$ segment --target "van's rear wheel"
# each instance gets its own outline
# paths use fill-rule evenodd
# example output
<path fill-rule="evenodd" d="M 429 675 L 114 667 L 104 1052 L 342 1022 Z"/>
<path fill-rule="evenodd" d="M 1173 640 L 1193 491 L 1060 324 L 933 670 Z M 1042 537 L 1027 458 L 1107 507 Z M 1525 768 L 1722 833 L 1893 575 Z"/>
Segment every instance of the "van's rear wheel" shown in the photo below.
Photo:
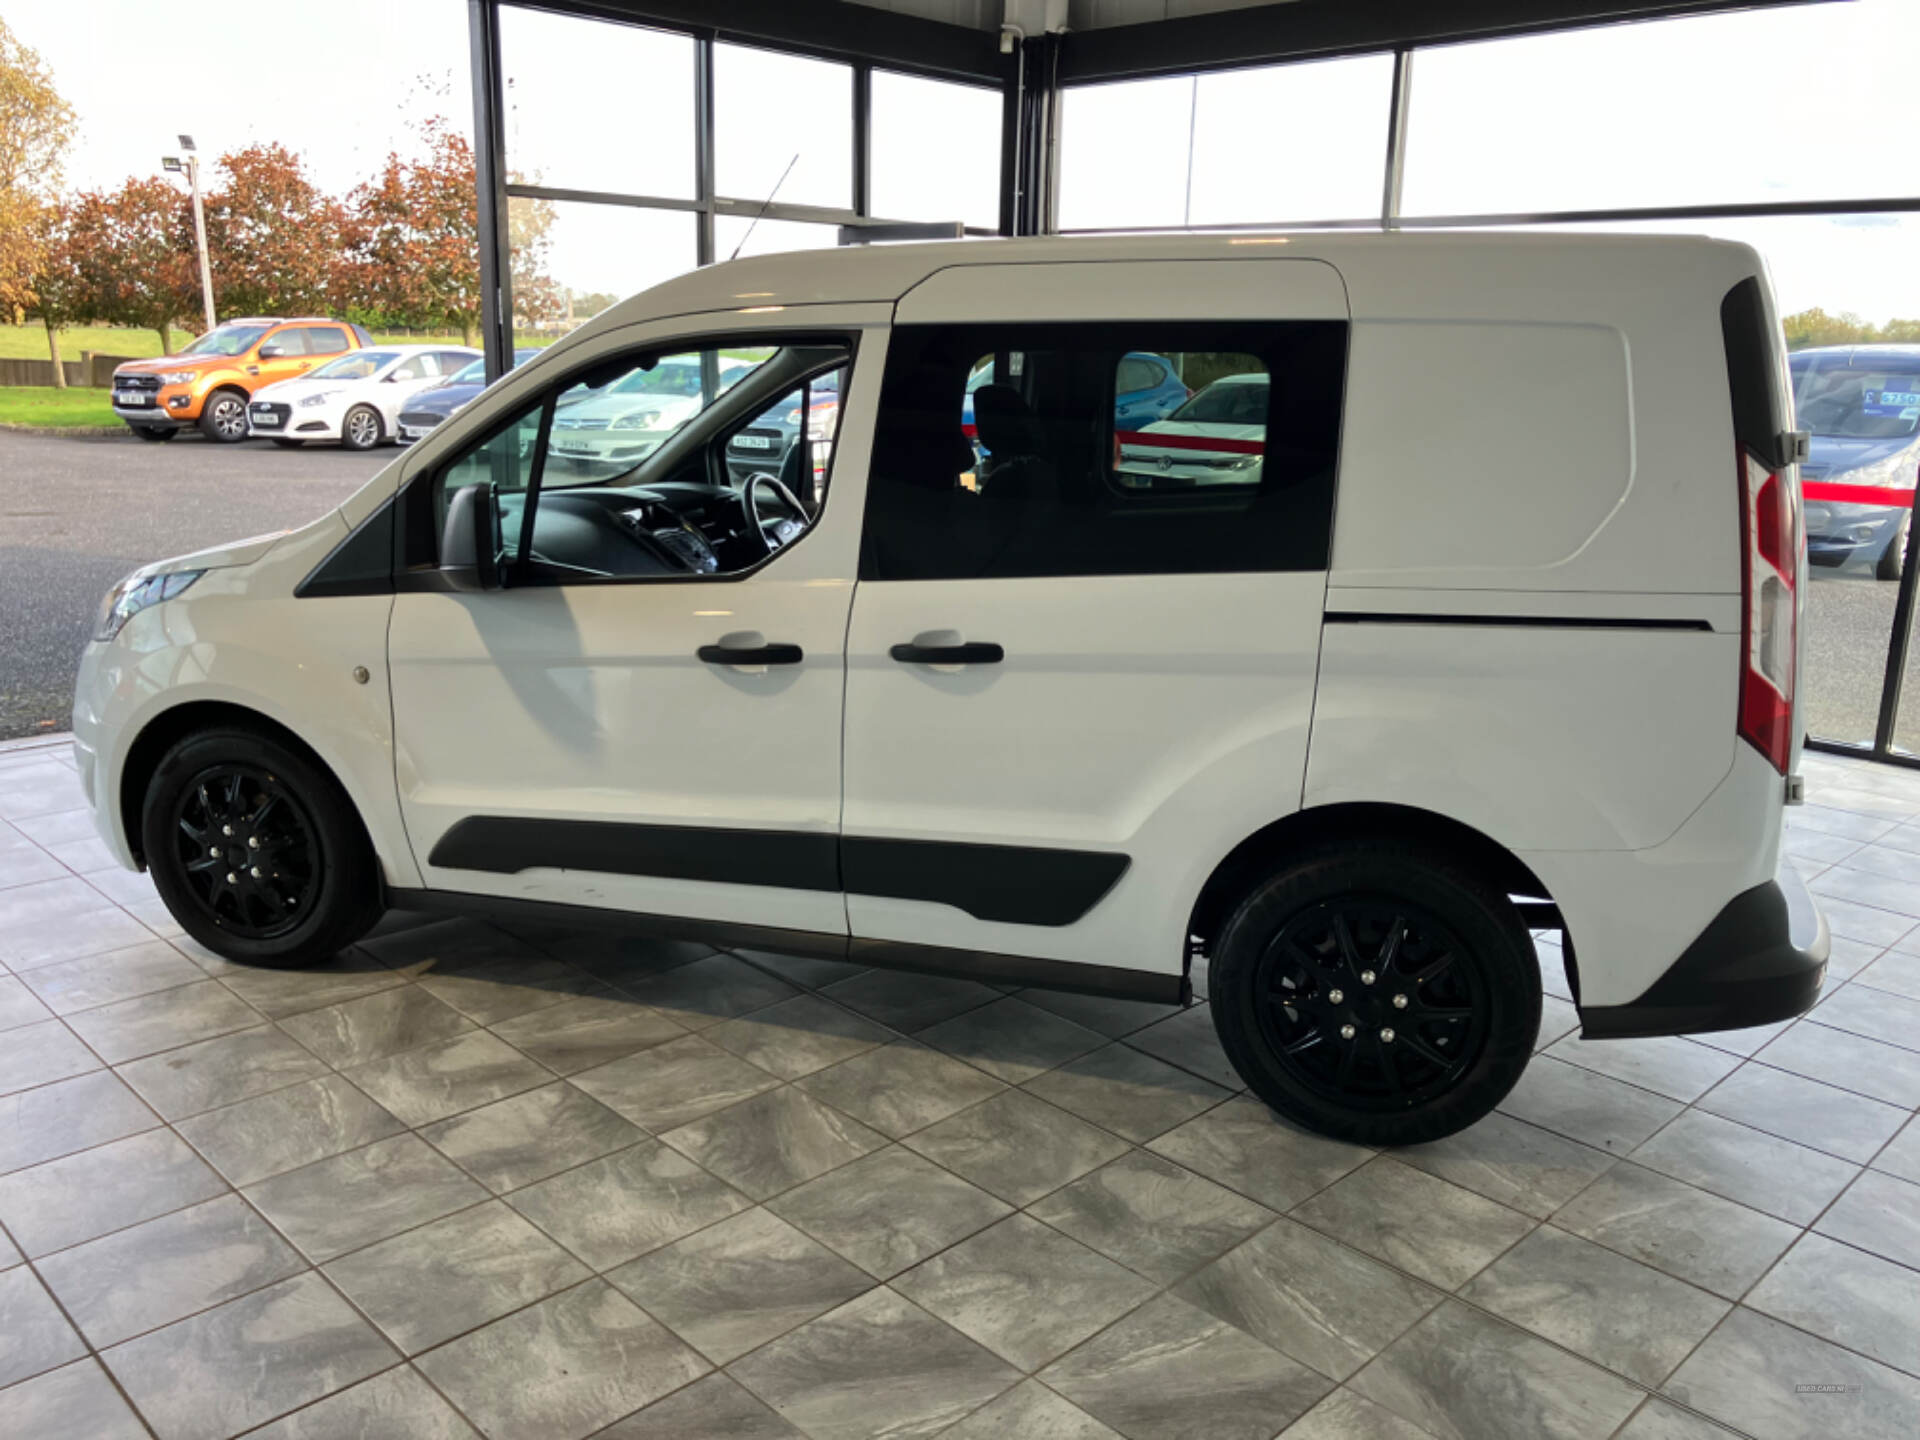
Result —
<path fill-rule="evenodd" d="M 1321 1133 L 1370 1145 L 1411 1144 L 1457 1132 L 1486 1115 L 1510 1091 L 1530 1057 L 1540 1021 L 1540 980 L 1529 937 L 1512 903 L 1495 888 L 1435 855 L 1383 841 L 1358 843 L 1315 852 L 1269 877 L 1250 894 L 1223 928 L 1209 965 L 1209 995 L 1223 1048 L 1254 1094 L 1284 1116 Z"/>
<path fill-rule="evenodd" d="M 289 968 L 324 961 L 365 933 L 379 916 L 381 901 L 377 863 L 352 803 L 331 775 L 291 748 L 263 732 L 235 727 L 198 732 L 178 742 L 160 762 L 148 786 L 142 812 L 142 849 L 159 894 L 178 923 L 208 949 L 238 963 Z"/>

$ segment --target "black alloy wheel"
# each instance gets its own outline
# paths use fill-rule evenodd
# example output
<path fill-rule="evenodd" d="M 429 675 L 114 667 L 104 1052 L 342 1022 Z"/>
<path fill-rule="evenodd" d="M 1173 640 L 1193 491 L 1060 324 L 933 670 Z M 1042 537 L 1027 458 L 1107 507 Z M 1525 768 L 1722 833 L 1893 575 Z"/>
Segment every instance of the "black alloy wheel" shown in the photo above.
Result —
<path fill-rule="evenodd" d="M 310 817 L 276 775 L 251 765 L 216 765 L 197 774 L 181 792 L 175 806 L 176 851 L 192 896 L 214 925 L 242 940 L 275 940 L 300 926 L 312 911 L 321 886 L 324 864 Z"/>

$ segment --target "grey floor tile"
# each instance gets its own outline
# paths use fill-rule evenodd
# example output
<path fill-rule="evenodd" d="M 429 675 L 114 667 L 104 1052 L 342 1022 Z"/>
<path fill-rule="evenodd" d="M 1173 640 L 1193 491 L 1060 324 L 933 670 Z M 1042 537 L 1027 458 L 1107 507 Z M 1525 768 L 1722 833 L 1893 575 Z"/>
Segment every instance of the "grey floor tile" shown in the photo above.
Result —
<path fill-rule="evenodd" d="M 0 1233 L 0 1270 L 10 1269 L 23 1263 L 25 1258 L 15 1244 L 4 1233 Z"/>
<path fill-rule="evenodd" d="M 1616 1436 L 1616 1440 L 1738 1440 L 1736 1433 L 1657 1397 L 1650 1397 Z"/>
<path fill-rule="evenodd" d="M 414 1135 L 402 1135 L 271 1178 L 247 1189 L 247 1197 L 316 1264 L 486 1199 L 488 1193 Z"/>
<path fill-rule="evenodd" d="M 0 1178 L 0 1218 L 29 1257 L 43 1255 L 221 1194 L 227 1186 L 184 1141 L 166 1129 L 155 1129 Z"/>
<path fill-rule="evenodd" d="M 1837 863 L 1862 850 L 1865 843 L 1859 839 L 1820 831 L 1794 828 L 1788 831 L 1784 838 L 1782 847 L 1786 854 L 1797 860 L 1807 860 L 1822 866 Z"/>
<path fill-rule="evenodd" d="M 63 1315 L 30 1266 L 20 1265 L 0 1273 L 0 1387 L 5 1387 L 73 1361 L 83 1355 L 87 1347 Z"/>
<path fill-rule="evenodd" d="M 403 985 L 287 1018 L 280 1027 L 329 1064 L 345 1069 L 445 1040 L 473 1029 L 475 1023 L 418 986 Z"/>
<path fill-rule="evenodd" d="M 1580 1026 L 1578 1010 L 1571 1002 L 1552 996 L 1544 996 L 1540 1029 L 1534 1044 L 1535 1054 L 1561 1039 L 1574 1033 Z"/>
<path fill-rule="evenodd" d="M 1008 1205 L 911 1151 L 894 1144 L 778 1196 L 768 1208 L 876 1277 L 884 1280 L 1009 1214 Z"/>
<path fill-rule="evenodd" d="M 1338 1389 L 1282 1433 L 1278 1440 L 1432 1440 L 1428 1433 L 1375 1402 L 1348 1389 Z"/>
<path fill-rule="evenodd" d="M 204 972 L 176 948 L 155 940 L 147 944 L 36 968 L 14 983 L 30 989 L 54 1013 L 63 1014 L 96 1007 L 206 979 Z"/>
<path fill-rule="evenodd" d="M 978 1070 L 913 1041 L 898 1041 L 815 1073 L 797 1082 L 804 1091 L 896 1139 L 938 1122 L 1003 1090 L 1002 1083 Z"/>
<path fill-rule="evenodd" d="M 1774 1440 L 1907 1440 L 1920 1431 L 1920 1381 L 1742 1307 L 1737 1307 L 1662 1388 L 1677 1401 L 1752 1435 Z"/>
<path fill-rule="evenodd" d="M 103 1069 L 102 1061 L 58 1019 L 50 1019 L 8 1031 L 0 1047 L 0 1097 L 19 1091 Z"/>
<path fill-rule="evenodd" d="M 0 1033 L 48 1020 L 54 1014 L 20 979 L 8 974 L 0 973 Z"/>
<path fill-rule="evenodd" d="M 714 947 L 697 942 L 638 935 L 615 929 L 568 926 L 521 925 L 515 922 L 520 934 L 543 951 L 596 978 L 621 989 L 649 977 L 715 955 Z"/>
<path fill-rule="evenodd" d="M 1831 886 L 1822 888 L 1817 875 L 1808 888 L 1820 897 L 1820 908 L 1834 936 L 1885 947 L 1903 939 L 1916 925 L 1913 918 L 1864 904 L 1837 894 Z"/>
<path fill-rule="evenodd" d="M 0 1174 L 35 1165 L 152 1128 L 159 1123 L 150 1110 L 111 1072 L 99 1071 L 19 1093 L 4 1103 L 5 1124 L 0 1126 Z"/>
<path fill-rule="evenodd" d="M 1629 1162 L 1618 1165 L 1554 1215 L 1553 1224 L 1724 1297 L 1737 1300 L 1792 1243 L 1798 1231 L 1789 1224 Z"/>
<path fill-rule="evenodd" d="M 180 1121 L 176 1129 L 235 1186 L 243 1186 L 397 1134 L 405 1128 L 402 1123 L 340 1076 L 330 1076 L 279 1090 Z"/>
<path fill-rule="evenodd" d="M 1920 1271 L 1920 1185 L 1869 1170 L 1861 1175 L 1814 1226 L 1820 1232 L 1909 1267 Z"/>
<path fill-rule="evenodd" d="M 1142 1145 L 1228 1098 L 1230 1091 L 1126 1045 L 1114 1043 L 1070 1061 L 1029 1081 L 1023 1088 L 1076 1115 Z"/>
<path fill-rule="evenodd" d="M 784 954 L 757 950 L 736 950 L 738 956 L 798 987 L 816 990 L 865 972 L 870 967 L 825 957 Z"/>
<path fill-rule="evenodd" d="M 662 1140 L 752 1198 L 764 1200 L 879 1148 L 887 1142 L 880 1134 L 788 1085 L 665 1133 Z"/>
<path fill-rule="evenodd" d="M 1023 1370 L 1034 1371 L 1150 1297 L 1154 1284 L 1028 1216 L 1014 1215 L 894 1278 L 893 1286 L 918 1304 Z"/>
<path fill-rule="evenodd" d="M 1220 1047 L 1209 1006 L 1195 1005 L 1155 1024 L 1126 1036 L 1125 1043 L 1229 1090 L 1239 1090 L 1244 1084 Z"/>
<path fill-rule="evenodd" d="M 785 1000 L 799 993 L 792 985 L 731 955 L 717 954 L 643 978 L 618 983 L 623 991 L 686 1028 L 697 1031 Z"/>
<path fill-rule="evenodd" d="M 0 784 L 0 817 L 17 825 L 23 819 L 72 810 L 83 798 L 75 775 L 53 761 L 37 757 L 16 767 L 10 766 L 4 784 Z"/>
<path fill-rule="evenodd" d="M 1761 1064 L 1748 1064 L 1731 1074 L 1698 1102 L 1699 1109 L 1859 1164 L 1870 1160 L 1907 1119 L 1906 1110 Z"/>
<path fill-rule="evenodd" d="M 590 1271 L 516 1213 L 497 1201 L 454 1214 L 350 1254 L 325 1266 L 325 1273 L 399 1349 L 412 1356 L 589 1277 Z"/>
<path fill-rule="evenodd" d="M 1867 966 L 1884 952 L 1885 948 L 1839 937 L 1831 937 L 1825 987 L 1832 989 L 1837 981 L 1850 978 Z M 1920 855 L 1909 858 L 1920 859 Z"/>
<path fill-rule="evenodd" d="M 347 1388 L 258 1430 L 248 1432 L 246 1440 L 389 1440 L 478 1440 L 477 1433 L 412 1369 L 401 1365 Z"/>
<path fill-rule="evenodd" d="M 615 1285 L 715 1364 L 725 1364 L 864 1292 L 874 1284 L 869 1276 L 770 1212 L 756 1207 L 638 1258 L 607 1276 Z"/>
<path fill-rule="evenodd" d="M 748 1199 L 659 1141 L 649 1141 L 514 1193 L 507 1200 L 520 1212 L 596 1270 L 604 1271 L 749 1207 Z"/>
<path fill-rule="evenodd" d="M 872 970 L 828 986 L 823 991 L 829 998 L 895 1030 L 906 1033 L 916 1032 L 997 999 L 1001 993 L 988 985 L 973 981 L 887 970 Z"/>
<path fill-rule="evenodd" d="M 0 1434 L 34 1440 L 148 1440 L 149 1434 L 97 1362 L 89 1358 L 45 1373 L 28 1381 L 0 1390 Z"/>
<path fill-rule="evenodd" d="M 1134 1150 L 1032 1205 L 1032 1214 L 1149 1279 L 1165 1284 L 1178 1279 L 1226 1251 L 1274 1219 L 1272 1211 L 1154 1154 Z"/>
<path fill-rule="evenodd" d="M 490 1033 L 474 1031 L 363 1065 L 347 1073 L 352 1081 L 408 1125 L 419 1126 L 548 1083 L 554 1076 Z"/>
<path fill-rule="evenodd" d="M 1445 1290 L 1460 1286 L 1531 1230 L 1534 1222 L 1524 1215 L 1386 1157 L 1378 1158 L 1293 1210 L 1294 1217 Z"/>
<path fill-rule="evenodd" d="M 42 1277 L 90 1343 L 101 1349 L 267 1286 L 307 1268 L 300 1256 L 239 1196 L 228 1194 L 48 1256 L 39 1261 Z"/>
<path fill-rule="evenodd" d="M 650 1405 L 599 1433 L 594 1440 L 692 1440 L 704 1436 L 723 1437 L 727 1440 L 806 1440 L 802 1433 L 724 1373 L 714 1373 Z"/>
<path fill-rule="evenodd" d="M 1548 1049 L 1545 1054 L 1682 1102 L 1693 1102 L 1724 1077 L 1739 1063 L 1736 1057 L 1681 1037 L 1589 1041 L 1569 1036 Z"/>
<path fill-rule="evenodd" d="M 1023 998 L 1005 997 L 927 1028 L 917 1036 L 921 1040 L 1012 1085 L 1020 1084 L 1105 1044 L 1103 1036 L 1027 1002 Z"/>
<path fill-rule="evenodd" d="M 309 1272 L 121 1344 L 103 1353 L 103 1361 L 162 1440 L 233 1435 L 356 1382 L 394 1363 L 394 1351 L 317 1275 Z"/>
<path fill-rule="evenodd" d="M 1636 1163 L 1798 1225 L 1809 1225 L 1859 1171 L 1855 1165 L 1695 1109 L 1681 1116 L 1632 1153 Z"/>
<path fill-rule="evenodd" d="M 1755 1058 L 1767 1064 L 1908 1109 L 1920 1108 L 1920 1053 L 1885 1044 L 1803 1019 L 1793 1024 L 1758 1052 Z"/>
<path fill-rule="evenodd" d="M 263 1026 L 208 1040 L 123 1065 L 117 1071 L 162 1117 L 173 1121 L 328 1074 L 327 1065 L 275 1027 Z"/>
<path fill-rule="evenodd" d="M 1131 1440 L 1266 1440 L 1313 1406 L 1332 1388 L 1330 1381 L 1213 1316 L 1170 1296 L 1162 1296 L 1122 1319 L 1047 1368 L 1038 1379 Z"/>
<path fill-rule="evenodd" d="M 1896 949 L 1886 952 L 1857 972 L 1855 979 L 1860 986 L 1897 994 L 1909 999 L 1920 1000 L 1920 954 Z M 1919 855 L 1907 857 L 1920 862 Z"/>
<path fill-rule="evenodd" d="M 1014 1205 L 1025 1205 L 1127 1151 L 1127 1143 L 1020 1091 L 1008 1091 L 906 1138 L 906 1145 Z"/>
<path fill-rule="evenodd" d="M 1828 993 L 1809 1015 L 1814 1022 L 1908 1050 L 1920 1050 L 1920 999 L 1888 991 L 1850 983 Z"/>
<path fill-rule="evenodd" d="M 1117 1433 L 1037 1382 L 1028 1379 L 986 1405 L 955 1427 L 941 1433 L 945 1440 L 1121 1440 Z"/>
<path fill-rule="evenodd" d="M 1363 1147 L 1313 1134 L 1280 1119 L 1260 1101 L 1245 1097 L 1223 1104 L 1150 1142 L 1149 1149 L 1277 1210 L 1286 1210 L 1365 1163 L 1374 1152 Z"/>
<path fill-rule="evenodd" d="M 1856 868 L 1846 863 L 1838 863 L 1820 870 L 1808 883 L 1808 888 L 1823 900 L 1835 899 L 1853 902 L 1854 907 L 1869 907 L 1889 913 L 1893 919 L 1905 919 L 1910 929 L 1916 916 L 1906 913 L 1916 908 L 1916 892 L 1920 890 L 1910 882 Z M 1878 939 L 1878 932 L 1866 934 L 1866 927 L 1856 920 L 1842 919 L 1848 928 L 1834 933 L 1867 941 Z"/>
<path fill-rule="evenodd" d="M 1499 1110 L 1611 1154 L 1625 1154 L 1644 1141 L 1682 1110 L 1681 1103 L 1544 1054 L 1534 1057 Z"/>
<path fill-rule="evenodd" d="M 1439 1292 L 1399 1274 L 1302 1225 L 1282 1218 L 1184 1281 L 1171 1293 L 1336 1380 L 1346 1379 L 1445 1298 Z"/>
<path fill-rule="evenodd" d="M 1396 1149 L 1393 1158 L 1542 1220 L 1617 1162 L 1614 1156 L 1496 1112 L 1465 1130 L 1438 1141 Z"/>
<path fill-rule="evenodd" d="M 624 996 L 585 996 L 508 1019 L 492 1027 L 496 1034 L 558 1074 L 569 1075 L 617 1060 L 686 1034 L 682 1026 L 655 1011 Z"/>
<path fill-rule="evenodd" d="M 1920 1272 L 1814 1233 L 1802 1237 L 1745 1299 L 1745 1305 L 1913 1375 L 1920 1375 Z"/>
<path fill-rule="evenodd" d="M 549 957 L 542 951 L 501 928 L 482 921 L 461 918 L 432 920 L 389 931 L 376 930 L 359 944 L 390 966 L 411 976 L 453 971 L 502 960 L 535 960 Z"/>
<path fill-rule="evenodd" d="M 885 1044 L 894 1036 L 874 1022 L 815 995 L 801 995 L 721 1024 L 706 1032 L 709 1039 L 724 1049 L 785 1080 L 794 1080 Z"/>
<path fill-rule="evenodd" d="M 775 1077 L 729 1054 L 701 1036 L 689 1035 L 573 1076 L 572 1082 L 628 1119 L 657 1134 L 766 1091 L 778 1083 Z"/>
<path fill-rule="evenodd" d="M 106 905 L 98 893 L 77 879 L 71 882 L 83 893 L 74 903 L 101 906 L 11 924 L 0 918 L 0 960 L 22 975 L 39 966 L 134 947 L 154 941 L 156 933 L 122 908 Z M 14 892 L 0 891 L 0 900 Z"/>
<path fill-rule="evenodd" d="M 117 1063 L 261 1024 L 265 1017 L 217 981 L 205 980 L 70 1014 L 66 1021 L 103 1059 Z"/>
<path fill-rule="evenodd" d="M 438 1122 L 421 1130 L 421 1136 L 496 1193 L 515 1189 L 644 1140 L 645 1132 L 581 1090 L 561 1081 Z"/>
<path fill-rule="evenodd" d="M 1642 1392 L 1622 1379 L 1534 1337 L 1451 1300 L 1423 1320 L 1355 1377 L 1351 1387 L 1445 1440 L 1599 1440 L 1611 1434 L 1640 1402 Z"/>
<path fill-rule="evenodd" d="M 1548 1226 L 1533 1232 L 1461 1290 L 1463 1298 L 1644 1385 L 1657 1386 L 1731 1308 L 1726 1301 L 1595 1244 Z"/>
<path fill-rule="evenodd" d="M 1035 989 L 1024 993 L 1022 999 L 1112 1039 L 1117 1039 L 1168 1018 L 1175 1008 L 1163 1004 Z"/>
<path fill-rule="evenodd" d="M 1920 1116 L 1908 1121 L 1900 1132 L 1873 1158 L 1872 1168 L 1920 1185 Z"/>
<path fill-rule="evenodd" d="M 462 957 L 437 962 L 434 968 L 418 975 L 420 987 L 481 1025 L 491 1026 L 580 996 L 604 993 L 605 984 L 568 963 L 529 949 L 525 954 L 489 959 Z"/>
<path fill-rule="evenodd" d="M 492 1440 L 578 1440 L 701 1376 L 709 1366 L 608 1284 L 598 1278 L 512 1314 L 417 1359 L 416 1366 Z"/>
<path fill-rule="evenodd" d="M 404 977 L 359 948 L 349 948 L 322 965 L 296 969 L 279 969 L 232 964 L 215 972 L 225 985 L 270 1018 L 279 1019 L 342 1003 L 404 984 Z"/>
<path fill-rule="evenodd" d="M 873 1440 L 877 1437 L 928 1435 L 965 1416 L 1019 1381 L 1021 1375 L 989 1352 L 886 1288 L 877 1288 L 758 1350 L 731 1367 L 732 1376 L 814 1440 Z"/>

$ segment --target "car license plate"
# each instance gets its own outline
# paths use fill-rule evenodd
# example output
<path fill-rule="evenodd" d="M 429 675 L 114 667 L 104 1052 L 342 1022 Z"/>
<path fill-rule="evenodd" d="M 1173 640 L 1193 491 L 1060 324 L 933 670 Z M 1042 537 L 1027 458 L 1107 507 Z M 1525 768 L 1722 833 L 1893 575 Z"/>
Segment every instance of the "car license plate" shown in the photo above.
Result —
<path fill-rule="evenodd" d="M 773 440 L 769 437 L 742 434 L 735 437 L 734 444 L 736 448 L 762 450 L 768 450 L 773 448 Z"/>
<path fill-rule="evenodd" d="M 279 418 L 270 411 L 255 409 L 251 414 L 251 422 L 255 425 L 268 428 L 276 427 L 281 423 Z"/>
<path fill-rule="evenodd" d="M 114 391 L 114 404 L 129 407 L 143 407 L 152 403 L 149 397 L 142 392 L 122 390 Z"/>

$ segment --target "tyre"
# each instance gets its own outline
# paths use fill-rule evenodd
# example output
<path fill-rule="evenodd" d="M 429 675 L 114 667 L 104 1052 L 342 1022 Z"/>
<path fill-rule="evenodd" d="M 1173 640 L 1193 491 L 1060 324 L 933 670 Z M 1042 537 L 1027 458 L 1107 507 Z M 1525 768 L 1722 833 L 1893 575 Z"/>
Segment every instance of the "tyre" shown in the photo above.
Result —
<path fill-rule="evenodd" d="M 1221 1046 L 1254 1094 L 1287 1119 L 1334 1138 L 1380 1147 L 1430 1141 L 1463 1129 L 1486 1115 L 1512 1088 L 1530 1057 L 1540 1024 L 1541 980 L 1529 935 L 1512 903 L 1498 889 L 1436 854 L 1384 840 L 1354 842 L 1307 854 L 1255 887 L 1225 924 L 1210 960 L 1209 993 Z"/>
<path fill-rule="evenodd" d="M 173 746 L 156 768 L 144 798 L 141 821 L 143 850 L 158 892 L 175 920 L 198 942 L 235 963 L 293 968 L 324 961 L 365 933 L 380 915 L 382 900 L 377 863 L 357 813 L 336 780 L 315 762 L 264 732 L 228 725 L 191 734 Z"/>
<path fill-rule="evenodd" d="M 130 427 L 135 435 L 146 442 L 164 442 L 172 439 L 175 433 L 174 429 L 170 427 L 136 425 Z"/>
<path fill-rule="evenodd" d="M 341 430 L 341 441 L 343 448 L 358 451 L 370 450 L 380 444 L 383 438 L 383 427 L 379 415 L 371 406 L 357 404 L 348 411 L 342 421 Z"/>
<path fill-rule="evenodd" d="M 242 393 L 232 390 L 221 390 L 213 393 L 205 402 L 198 423 L 201 432 L 212 442 L 225 444 L 236 443 L 248 438 L 247 399 Z"/>
<path fill-rule="evenodd" d="M 1883 581 L 1898 581 L 1902 576 L 1911 520 L 1910 516 L 1903 518 L 1877 562 L 1875 568 L 1875 579 Z"/>
<path fill-rule="evenodd" d="M 280 436 L 271 437 L 274 445 L 281 448 L 294 449 L 301 448 L 305 442 L 300 439 Z"/>

